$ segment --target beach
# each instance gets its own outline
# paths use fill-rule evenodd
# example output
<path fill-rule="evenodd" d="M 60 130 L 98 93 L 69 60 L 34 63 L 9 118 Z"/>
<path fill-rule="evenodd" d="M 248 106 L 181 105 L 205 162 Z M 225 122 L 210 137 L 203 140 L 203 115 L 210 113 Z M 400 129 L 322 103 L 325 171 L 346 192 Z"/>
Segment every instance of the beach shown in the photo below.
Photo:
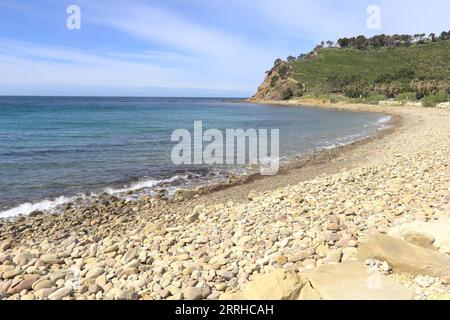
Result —
<path fill-rule="evenodd" d="M 401 297 L 416 299 L 450 299 L 450 266 L 447 262 L 450 251 L 450 111 L 441 109 L 416 107 L 334 104 L 317 101 L 292 101 L 285 103 L 294 107 L 299 104 L 343 110 L 384 113 L 392 116 L 390 128 L 364 140 L 329 150 L 325 150 L 300 160 L 273 177 L 256 177 L 235 181 L 226 186 L 177 194 L 174 200 L 142 195 L 138 201 L 130 202 L 108 195 L 101 196 L 93 203 L 82 208 L 68 205 L 63 213 L 30 215 L 0 221 L 0 298 L 13 300 L 58 299 L 190 299 L 219 299 L 256 297 L 249 294 L 252 285 L 266 275 L 267 286 L 282 273 L 282 281 L 291 281 L 293 291 L 275 296 L 268 294 L 255 298 L 332 298 L 319 284 L 315 285 L 315 270 L 322 268 L 337 268 L 341 265 L 359 268 L 363 265 L 375 268 L 390 286 L 401 292 Z M 398 262 L 383 250 L 372 257 L 367 241 L 379 235 L 385 236 L 396 245 L 396 240 L 422 256 L 435 258 L 431 269 L 422 258 L 423 268 L 414 267 L 403 261 Z M 415 232 L 414 242 L 405 235 L 405 230 Z"/>

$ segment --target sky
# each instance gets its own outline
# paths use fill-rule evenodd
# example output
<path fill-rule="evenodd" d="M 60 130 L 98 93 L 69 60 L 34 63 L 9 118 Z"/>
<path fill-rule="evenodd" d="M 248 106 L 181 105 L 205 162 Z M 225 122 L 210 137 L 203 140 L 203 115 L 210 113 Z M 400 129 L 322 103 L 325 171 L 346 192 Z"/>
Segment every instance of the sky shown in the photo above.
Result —
<path fill-rule="evenodd" d="M 289 55 L 297 56 L 312 50 L 317 43 L 346 36 L 405 33 L 439 33 L 450 28 L 450 0 L 444 0 L 215 0 L 15 0 L 0 0 L 0 95 L 59 95 L 82 96 L 150 96 L 247 97 L 253 94 L 276 58 L 285 58 Z M 71 16 L 66 9 L 73 4 L 80 8 L 80 29 L 67 29 L 67 21 Z M 367 9 L 374 5 L 380 9 L 380 29 L 368 28 L 367 22 L 373 13 Z"/>

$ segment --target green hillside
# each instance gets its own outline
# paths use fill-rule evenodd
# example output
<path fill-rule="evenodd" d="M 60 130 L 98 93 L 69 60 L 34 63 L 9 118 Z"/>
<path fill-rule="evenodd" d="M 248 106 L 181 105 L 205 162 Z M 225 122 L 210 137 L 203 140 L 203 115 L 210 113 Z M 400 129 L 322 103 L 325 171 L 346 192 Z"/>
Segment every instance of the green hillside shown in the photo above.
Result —
<path fill-rule="evenodd" d="M 370 100 L 374 101 L 391 98 L 399 100 L 422 100 L 428 103 L 447 101 L 450 87 L 450 39 L 405 46 L 393 46 L 371 47 L 361 49 L 336 47 L 327 48 L 319 47 L 307 55 L 303 55 L 298 58 L 289 57 L 287 61 L 277 60 L 274 67 L 267 73 L 267 77 L 254 97 L 258 99 L 283 100 L 305 96 L 323 97 L 344 96 L 348 98 Z"/>

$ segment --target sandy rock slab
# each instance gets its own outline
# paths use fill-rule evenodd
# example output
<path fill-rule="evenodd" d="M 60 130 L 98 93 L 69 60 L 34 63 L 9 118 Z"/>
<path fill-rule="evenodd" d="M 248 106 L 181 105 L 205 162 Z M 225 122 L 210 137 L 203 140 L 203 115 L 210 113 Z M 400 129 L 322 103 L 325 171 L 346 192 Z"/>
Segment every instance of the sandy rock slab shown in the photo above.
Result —
<path fill-rule="evenodd" d="M 342 264 L 322 266 L 315 269 L 313 271 L 301 274 L 302 278 L 309 282 L 304 286 L 299 298 L 305 300 L 315 300 L 319 299 L 328 300 L 412 300 L 414 296 L 413 290 L 404 286 L 389 278 L 369 268 L 363 263 L 355 261 L 351 261 Z"/>
<path fill-rule="evenodd" d="M 366 259 L 376 259 L 381 261 L 385 261 L 391 266 L 394 271 L 407 273 L 415 275 L 427 275 L 435 277 L 448 277 L 450 274 L 450 257 L 437 251 L 413 244 L 402 239 L 380 234 L 371 236 L 370 238 L 359 247 L 359 259 L 363 261 Z"/>
<path fill-rule="evenodd" d="M 414 296 L 413 290 L 404 286 L 393 280 L 381 274 L 370 270 L 364 263 L 353 261 L 341 264 L 322 266 L 311 271 L 299 273 L 279 269 L 265 274 L 258 275 L 244 287 L 242 291 L 235 293 L 225 293 L 219 298 L 222 300 L 411 300 Z"/>

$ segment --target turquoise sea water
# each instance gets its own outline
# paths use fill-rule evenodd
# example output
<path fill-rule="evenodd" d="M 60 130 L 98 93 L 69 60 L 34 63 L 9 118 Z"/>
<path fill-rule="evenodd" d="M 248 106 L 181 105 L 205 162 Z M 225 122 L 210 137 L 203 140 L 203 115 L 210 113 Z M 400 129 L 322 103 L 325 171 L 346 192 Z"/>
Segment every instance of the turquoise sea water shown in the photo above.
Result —
<path fill-rule="evenodd" d="M 184 185 L 196 180 L 205 180 L 219 178 L 225 168 L 199 167 L 179 167 L 172 164 L 170 156 L 174 144 L 170 139 L 172 131 L 179 128 L 193 129 L 194 120 L 202 120 L 204 129 L 213 128 L 221 129 L 280 128 L 280 154 L 285 157 L 302 155 L 320 148 L 328 148 L 355 140 L 371 134 L 383 126 L 386 117 L 378 114 L 341 112 L 319 109 L 272 106 L 238 102 L 228 99 L 166 98 L 92 98 L 60 97 L 0 97 L 0 218 L 39 209 L 50 209 L 55 205 L 67 201 L 72 197 L 84 194 L 142 189 L 149 192 L 159 185 Z"/>

